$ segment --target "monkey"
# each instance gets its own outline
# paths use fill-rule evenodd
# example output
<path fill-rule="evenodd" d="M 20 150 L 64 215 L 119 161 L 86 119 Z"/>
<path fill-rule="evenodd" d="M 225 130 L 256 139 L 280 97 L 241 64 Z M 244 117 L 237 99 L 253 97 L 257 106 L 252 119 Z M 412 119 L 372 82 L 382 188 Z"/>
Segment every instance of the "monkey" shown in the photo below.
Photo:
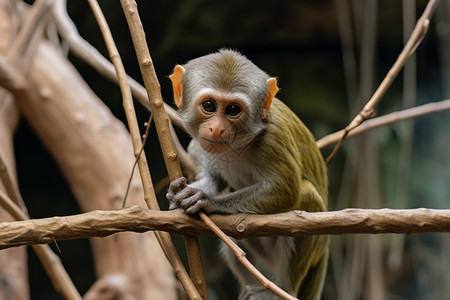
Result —
<path fill-rule="evenodd" d="M 187 133 L 192 137 L 187 150 L 201 170 L 196 181 L 188 184 L 184 177 L 171 182 L 166 196 L 169 201 L 169 209 L 182 208 L 189 214 L 194 214 L 201 210 L 210 213 L 234 214 L 238 213 L 261 214 L 271 214 L 297 210 L 315 212 L 327 210 L 328 182 L 326 166 L 312 134 L 292 110 L 274 95 L 278 93 L 277 79 L 268 75 L 242 54 L 231 49 L 221 49 L 217 52 L 191 60 L 183 65 L 176 65 L 173 74 L 169 76 L 172 82 L 175 103 Z M 328 260 L 328 236 L 279 237 L 253 237 L 235 241 L 242 247 L 250 261 L 257 264 L 270 279 L 287 292 L 304 300 L 319 299 L 323 288 Z M 238 299 L 280 299 L 262 286 L 237 260 L 229 249 L 222 243 L 221 251 L 230 268 L 243 287 Z"/>

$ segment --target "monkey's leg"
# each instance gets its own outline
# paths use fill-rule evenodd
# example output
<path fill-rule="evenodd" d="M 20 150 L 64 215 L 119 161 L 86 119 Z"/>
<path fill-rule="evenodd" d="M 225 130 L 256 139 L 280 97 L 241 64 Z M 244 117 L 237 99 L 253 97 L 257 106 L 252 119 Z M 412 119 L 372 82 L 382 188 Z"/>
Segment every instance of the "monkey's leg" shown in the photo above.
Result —
<path fill-rule="evenodd" d="M 326 275 L 327 266 L 328 262 L 329 251 L 327 247 L 325 252 L 317 264 L 313 266 L 311 266 L 307 274 L 300 287 L 298 295 L 300 299 L 305 300 L 316 300 L 320 299 L 321 294 Z"/>
<path fill-rule="evenodd" d="M 254 285 L 259 283 L 250 273 L 237 259 L 233 252 L 225 243 L 221 242 L 220 249 L 221 255 L 223 256 L 232 272 L 239 281 L 242 286 L 249 285 Z M 251 254 L 246 252 L 246 256 L 253 264 L 253 258 Z M 244 252 L 246 250 L 242 243 L 238 242 L 237 240 L 233 239 L 233 241 L 243 248 Z"/>
<path fill-rule="evenodd" d="M 291 259 L 295 249 L 295 239 L 291 237 L 264 237 L 260 238 L 250 238 L 243 240 L 241 244 L 244 244 L 246 253 L 250 254 L 254 259 L 260 263 L 257 267 L 263 266 L 265 271 L 272 275 L 269 279 L 274 281 L 279 287 L 292 295 L 294 295 L 288 269 L 290 269 Z M 239 300 L 255 299 L 262 300 L 277 300 L 282 299 L 277 296 L 271 291 L 262 286 L 259 282 L 252 278 L 252 282 L 245 283 L 245 285 L 239 296 Z"/>

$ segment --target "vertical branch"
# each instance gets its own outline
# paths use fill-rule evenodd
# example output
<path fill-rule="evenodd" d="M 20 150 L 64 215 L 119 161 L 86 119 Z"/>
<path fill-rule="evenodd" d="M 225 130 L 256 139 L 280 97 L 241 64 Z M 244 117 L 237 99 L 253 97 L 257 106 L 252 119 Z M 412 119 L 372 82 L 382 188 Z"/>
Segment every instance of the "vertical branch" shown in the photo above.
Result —
<path fill-rule="evenodd" d="M 160 87 L 149 51 L 146 43 L 145 36 L 137 9 L 137 5 L 135 1 L 120 0 L 129 26 L 133 42 L 150 103 L 151 110 L 154 116 L 154 121 L 170 180 L 174 180 L 183 176 L 177 157 L 170 131 L 168 120 L 160 90 Z M 206 286 L 206 282 L 201 261 L 201 256 L 199 250 L 198 237 L 185 236 L 186 248 L 188 255 L 189 266 L 192 278 L 197 288 L 203 299 L 208 299 Z"/>
<path fill-rule="evenodd" d="M 96 0 L 89 0 L 89 3 L 98 23 L 104 38 L 112 61 L 116 70 L 123 99 L 123 104 L 132 137 L 133 146 L 136 158 L 138 159 L 138 165 L 144 190 L 144 198 L 149 208 L 155 210 L 159 210 L 159 208 L 151 179 L 150 171 L 147 163 L 145 154 L 142 150 L 143 145 L 141 139 L 137 120 L 132 99 L 130 87 L 127 82 L 126 74 L 116 46 L 114 42 L 113 38 L 103 14 Z M 154 232 L 165 254 L 172 266 L 176 274 L 186 291 L 190 299 L 201 299 L 194 285 L 190 279 L 172 242 L 170 236 L 167 232 Z"/>

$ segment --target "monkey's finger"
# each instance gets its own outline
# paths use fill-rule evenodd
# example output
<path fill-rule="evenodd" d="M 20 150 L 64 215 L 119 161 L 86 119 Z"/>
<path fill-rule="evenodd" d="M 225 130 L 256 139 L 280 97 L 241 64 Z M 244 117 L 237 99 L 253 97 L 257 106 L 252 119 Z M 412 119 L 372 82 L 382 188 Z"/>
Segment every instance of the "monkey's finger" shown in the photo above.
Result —
<path fill-rule="evenodd" d="M 173 196 L 172 201 L 179 203 L 188 198 L 194 195 L 198 192 L 198 190 L 187 186 L 187 187 L 178 192 Z"/>
<path fill-rule="evenodd" d="M 209 200 L 205 199 L 200 199 L 202 200 L 199 200 L 193 205 L 186 209 L 186 213 L 189 214 L 194 214 L 198 212 L 198 211 L 202 209 L 207 213 L 211 212 L 210 211 L 209 206 Z"/>
<path fill-rule="evenodd" d="M 196 191 L 195 191 L 191 189 L 191 192 L 195 192 L 186 197 L 180 202 L 180 206 L 184 208 L 185 208 L 189 207 L 193 205 L 198 201 L 204 198 L 204 194 L 203 192 L 198 190 Z"/>
<path fill-rule="evenodd" d="M 169 192 L 176 193 L 180 190 L 184 188 L 186 184 L 187 180 L 185 177 L 181 177 L 177 179 L 172 181 L 169 186 Z"/>
<path fill-rule="evenodd" d="M 170 200 L 169 206 L 169 210 L 172 210 L 180 207 L 178 204 L 178 203 L 171 201 Z"/>
<path fill-rule="evenodd" d="M 172 192 L 168 192 L 166 195 L 166 197 L 168 200 L 172 200 L 175 195 L 176 194 Z"/>

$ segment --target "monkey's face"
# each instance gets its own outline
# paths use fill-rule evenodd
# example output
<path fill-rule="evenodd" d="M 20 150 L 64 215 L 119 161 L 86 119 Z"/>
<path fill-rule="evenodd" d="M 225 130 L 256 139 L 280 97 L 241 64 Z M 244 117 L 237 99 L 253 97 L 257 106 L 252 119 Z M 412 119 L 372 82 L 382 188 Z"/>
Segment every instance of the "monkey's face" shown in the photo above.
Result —
<path fill-rule="evenodd" d="M 248 111 L 247 104 L 241 99 L 220 93 L 208 94 L 201 96 L 195 103 L 195 112 L 198 123 L 198 133 L 197 138 L 202 148 L 208 152 L 215 154 L 223 153 L 234 146 L 239 132 L 239 128 L 244 127 L 247 121 Z"/>

